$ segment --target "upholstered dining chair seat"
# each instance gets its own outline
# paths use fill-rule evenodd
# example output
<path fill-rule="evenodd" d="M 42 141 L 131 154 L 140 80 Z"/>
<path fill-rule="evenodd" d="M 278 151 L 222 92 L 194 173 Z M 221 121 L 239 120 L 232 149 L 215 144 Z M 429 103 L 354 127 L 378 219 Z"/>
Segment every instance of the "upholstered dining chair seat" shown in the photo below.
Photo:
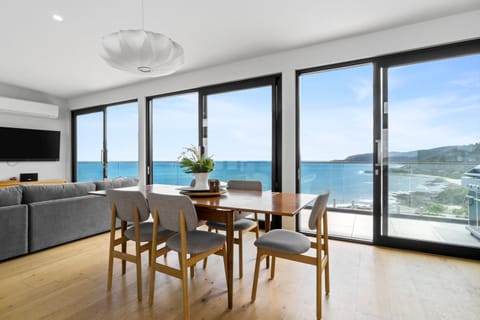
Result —
<path fill-rule="evenodd" d="M 253 221 L 248 219 L 239 219 L 234 221 L 234 231 L 243 230 L 247 229 L 255 225 L 257 221 Z M 226 224 L 221 222 L 219 222 L 207 221 L 207 226 L 216 229 L 224 231 L 226 230 Z"/>
<path fill-rule="evenodd" d="M 272 257 L 271 274 L 270 278 L 273 279 L 275 274 L 275 266 L 277 258 L 295 261 L 315 266 L 316 270 L 316 320 L 322 320 L 322 276 L 325 276 L 325 292 L 327 296 L 330 291 L 329 253 L 328 234 L 327 204 L 330 192 L 327 191 L 318 195 L 312 207 L 309 219 L 309 228 L 315 231 L 315 237 L 309 238 L 302 234 L 287 230 L 282 230 L 278 229 L 267 232 L 256 240 L 254 244 L 257 248 L 257 253 L 251 299 L 253 303 L 256 299 L 256 294 L 261 260 L 267 257 Z M 304 254 L 311 249 L 311 254 Z"/>
<path fill-rule="evenodd" d="M 152 240 L 153 230 L 153 223 L 151 222 L 143 222 L 145 223 L 140 223 L 139 228 L 140 226 L 140 241 L 143 242 L 147 242 Z M 174 232 L 167 230 L 163 229 L 159 229 L 157 233 L 157 239 L 165 239 L 174 234 Z M 125 231 L 124 235 L 129 239 L 135 241 L 135 226 L 131 226 Z"/>
<path fill-rule="evenodd" d="M 196 254 L 204 252 L 214 248 L 220 245 L 226 241 L 226 239 L 224 235 L 217 234 L 199 230 L 195 230 L 193 231 L 187 232 L 187 254 Z M 177 234 L 168 239 L 166 245 L 170 248 L 175 251 L 181 251 L 181 239 L 180 234 Z"/>
<path fill-rule="evenodd" d="M 310 241 L 307 237 L 302 234 L 288 230 L 277 229 L 266 233 L 254 242 L 255 246 L 260 248 L 267 249 L 283 253 L 294 254 L 299 254 L 304 253 L 310 249 Z"/>

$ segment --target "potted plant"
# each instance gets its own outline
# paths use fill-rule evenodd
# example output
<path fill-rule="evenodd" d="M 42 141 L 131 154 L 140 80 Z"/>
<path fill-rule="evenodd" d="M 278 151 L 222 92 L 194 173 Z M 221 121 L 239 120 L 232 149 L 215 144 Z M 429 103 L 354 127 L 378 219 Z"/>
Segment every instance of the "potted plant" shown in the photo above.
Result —
<path fill-rule="evenodd" d="M 183 168 L 185 173 L 192 173 L 195 177 L 195 184 L 194 189 L 205 190 L 209 189 L 208 180 L 210 171 L 213 171 L 215 163 L 211 156 L 202 156 L 199 149 L 193 145 L 189 146 L 191 147 L 186 147 L 179 157 L 180 163 L 180 167 Z"/>

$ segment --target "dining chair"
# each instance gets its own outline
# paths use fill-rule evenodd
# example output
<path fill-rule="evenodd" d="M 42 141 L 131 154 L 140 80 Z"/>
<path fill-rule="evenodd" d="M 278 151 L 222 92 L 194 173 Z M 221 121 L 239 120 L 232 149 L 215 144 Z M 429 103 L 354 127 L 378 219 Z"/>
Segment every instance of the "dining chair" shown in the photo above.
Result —
<path fill-rule="evenodd" d="M 157 271 L 182 279 L 184 319 L 190 319 L 190 312 L 188 294 L 188 268 L 193 266 L 199 261 L 212 254 L 223 255 L 225 274 L 227 278 L 227 259 L 225 242 L 226 236 L 201 230 L 197 230 L 198 218 L 194 205 L 189 197 L 182 195 L 170 195 L 149 193 L 147 196 L 148 202 L 153 212 L 154 221 L 151 258 L 152 262 L 150 273 L 149 305 L 153 304 L 155 284 L 155 273 Z M 165 264 L 158 263 L 157 258 L 165 253 L 165 249 L 178 252 L 180 269 L 174 268 Z M 157 239 L 155 230 L 160 227 L 177 233 L 166 241 L 166 248 L 157 249 Z"/>
<path fill-rule="evenodd" d="M 140 302 L 142 299 L 142 274 L 141 253 L 145 251 L 151 251 L 151 247 L 153 228 L 153 223 L 145 221 L 150 217 L 150 212 L 144 195 L 139 191 L 121 191 L 111 189 L 107 191 L 107 195 L 112 205 L 109 254 L 108 273 L 107 289 L 111 291 L 112 285 L 113 263 L 115 258 L 121 259 L 122 263 L 122 274 L 126 274 L 126 261 L 131 262 L 136 264 L 137 281 L 137 297 Z M 165 242 L 174 232 L 159 228 L 155 230 L 157 237 L 157 245 Z M 135 241 L 135 250 L 134 254 L 127 252 L 127 245 L 128 241 Z M 120 237 L 116 238 L 116 225 L 117 218 L 121 221 L 120 233 Z M 151 255 L 149 255 L 149 266 L 151 263 Z M 120 245 L 120 251 L 114 248 Z"/>
<path fill-rule="evenodd" d="M 259 236 L 258 214 L 253 212 L 254 218 L 253 220 L 247 218 L 247 216 L 251 215 L 251 212 L 247 212 L 235 211 L 234 231 L 238 231 L 238 238 L 234 238 L 234 243 L 238 245 L 239 250 L 238 254 L 239 266 L 239 278 L 243 278 L 243 233 L 250 232 L 255 232 L 257 240 Z M 262 191 L 262 185 L 261 181 L 247 180 L 230 180 L 227 184 L 227 189 L 255 191 Z M 222 222 L 207 221 L 208 231 L 212 231 L 212 229 L 226 231 L 226 224 Z M 204 260 L 203 268 L 205 269 L 207 264 L 207 259 Z"/>
<path fill-rule="evenodd" d="M 316 229 L 315 241 L 312 241 L 303 234 L 288 230 L 277 229 L 267 232 L 255 241 L 254 244 L 257 248 L 257 253 L 253 285 L 251 299 L 252 303 L 255 301 L 257 288 L 260 264 L 261 260 L 268 256 L 272 256 L 271 271 L 271 279 L 274 279 L 276 258 L 281 258 L 300 262 L 316 266 L 316 299 L 317 319 L 321 319 L 322 311 L 322 298 L 321 294 L 322 284 L 322 273 L 324 273 L 325 279 L 325 286 L 326 296 L 330 292 L 329 269 L 328 223 L 327 218 L 327 206 L 329 191 L 317 196 L 310 214 L 308 225 L 310 229 Z M 315 252 L 314 256 L 304 254 L 312 248 Z"/>

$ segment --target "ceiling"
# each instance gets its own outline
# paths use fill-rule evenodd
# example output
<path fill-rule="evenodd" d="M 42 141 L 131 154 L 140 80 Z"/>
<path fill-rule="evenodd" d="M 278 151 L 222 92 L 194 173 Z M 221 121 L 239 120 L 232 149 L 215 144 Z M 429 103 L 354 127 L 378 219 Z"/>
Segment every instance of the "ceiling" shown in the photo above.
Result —
<path fill-rule="evenodd" d="M 145 15 L 144 20 L 146 30 L 163 33 L 181 44 L 185 51 L 185 64 L 179 73 L 309 45 L 321 42 L 413 23 L 480 9 L 480 0 L 334 0 L 244 0 L 240 1 L 218 0 L 178 0 L 172 1 L 144 0 Z M 141 0 L 0 0 L 0 37 L 2 44 L 0 51 L 0 82 L 41 91 L 62 98 L 69 98 L 118 86 L 145 80 L 145 78 L 112 69 L 99 56 L 100 39 L 104 35 L 123 29 L 141 29 Z M 64 18 L 62 23 L 52 19 L 54 12 Z"/>

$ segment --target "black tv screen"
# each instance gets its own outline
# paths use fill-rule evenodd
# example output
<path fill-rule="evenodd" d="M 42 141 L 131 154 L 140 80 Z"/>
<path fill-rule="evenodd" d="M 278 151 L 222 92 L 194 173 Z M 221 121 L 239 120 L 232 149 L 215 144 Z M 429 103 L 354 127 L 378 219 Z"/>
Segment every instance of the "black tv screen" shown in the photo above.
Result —
<path fill-rule="evenodd" d="M 4 127 L 0 127 L 0 161 L 59 161 L 60 141 L 60 131 L 55 131 L 28 129 Z"/>

